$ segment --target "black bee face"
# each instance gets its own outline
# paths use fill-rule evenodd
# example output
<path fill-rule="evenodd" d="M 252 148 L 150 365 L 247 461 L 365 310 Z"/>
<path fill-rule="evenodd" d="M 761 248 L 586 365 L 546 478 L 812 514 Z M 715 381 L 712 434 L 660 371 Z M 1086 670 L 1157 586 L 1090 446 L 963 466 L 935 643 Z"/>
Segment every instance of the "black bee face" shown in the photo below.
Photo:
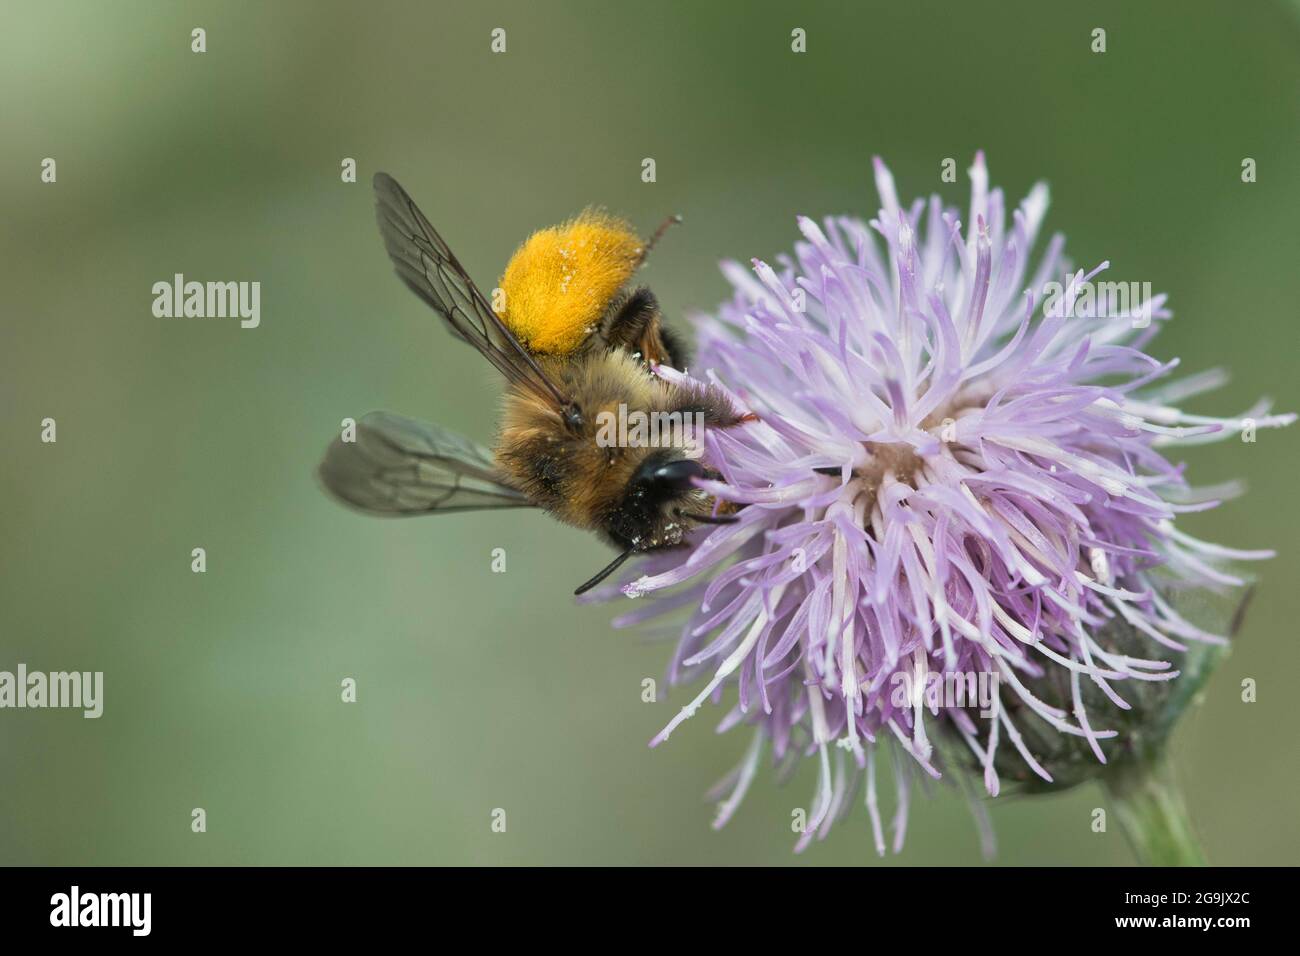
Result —
<path fill-rule="evenodd" d="M 710 516 L 710 496 L 695 485 L 695 479 L 721 477 L 698 460 L 660 451 L 647 456 L 633 473 L 619 506 L 606 522 L 605 531 L 617 546 L 638 551 L 652 550 L 681 544 L 687 532 L 699 523 L 729 523 L 733 518 Z"/>

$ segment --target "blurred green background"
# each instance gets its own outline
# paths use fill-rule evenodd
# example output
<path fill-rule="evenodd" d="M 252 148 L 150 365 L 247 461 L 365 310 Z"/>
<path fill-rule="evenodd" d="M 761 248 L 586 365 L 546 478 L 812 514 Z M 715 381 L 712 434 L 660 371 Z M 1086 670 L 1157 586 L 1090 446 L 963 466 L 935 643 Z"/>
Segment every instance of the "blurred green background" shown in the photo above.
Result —
<path fill-rule="evenodd" d="M 1040 177 L 1053 186 L 1047 228 L 1065 230 L 1077 264 L 1111 259 L 1114 279 L 1150 280 L 1177 314 L 1154 351 L 1193 370 L 1226 365 L 1234 382 L 1192 410 L 1239 414 L 1261 393 L 1299 409 L 1295 214 L 1300 205 L 1300 16 L 1285 3 L 809 3 L 696 3 L 7 2 L 0 40 L 3 326 L 0 332 L 0 668 L 104 670 L 105 716 L 90 721 L 71 711 L 0 711 L 0 862 L 11 864 L 877 863 L 862 807 L 827 839 L 794 858 L 789 814 L 813 795 L 811 765 L 783 788 L 765 771 L 728 829 L 715 834 L 703 792 L 739 758 L 748 736 L 712 733 L 719 710 L 705 711 L 654 752 L 645 745 L 687 696 L 641 703 L 641 679 L 661 676 L 669 648 L 607 626 L 618 607 L 576 607 L 571 589 L 610 557 L 598 541 L 528 512 L 391 522 L 362 519 L 324 498 L 312 469 L 342 419 L 377 407 L 444 422 L 486 442 L 493 430 L 497 382 L 392 275 L 373 222 L 370 175 L 387 169 L 406 185 L 487 289 L 522 236 L 596 202 L 649 227 L 671 211 L 687 217 L 656 252 L 646 274 L 671 316 L 714 306 L 728 291 L 715 263 L 788 250 L 797 213 L 876 212 L 869 157 L 885 157 L 905 198 L 934 191 L 965 208 L 969 159 L 979 147 L 1013 203 Z M 1295 685 L 1300 666 L 1295 430 L 1186 452 L 1199 482 L 1248 478 L 1247 498 L 1186 522 L 1192 533 L 1240 547 L 1278 547 L 1235 649 L 1175 741 L 1193 815 L 1215 863 L 1300 863 Z M 1132 860 L 1119 829 L 1091 834 L 1089 811 L 1104 798 L 1090 785 L 1062 796 L 993 802 L 1000 863 L 1105 864 Z M 154 319 L 150 286 L 179 272 L 195 280 L 260 280 L 262 327 L 241 331 L 236 320 Z M 884 864 L 978 863 L 978 841 L 962 798 L 945 788 L 915 803 L 905 851 Z M 1240 703 L 1239 682 L 1258 679 L 1259 703 Z M 207 809 L 208 833 L 190 833 L 190 808 Z M 340 680 L 357 679 L 359 703 L 340 703 Z M 488 52 L 493 27 L 507 29 L 508 53 Z M 58 184 L 39 182 L 42 158 L 57 159 Z M 38 441 L 44 417 L 58 420 L 57 445 Z M 207 548 L 208 573 L 191 573 L 190 550 Z M 339 181 L 344 156 L 358 160 L 358 183 Z M 939 182 L 944 157 L 958 160 L 959 182 Z M 1258 161 L 1258 183 L 1240 182 L 1242 157 Z M 206 28 L 208 52 L 190 52 L 191 28 Z M 507 574 L 490 573 L 493 547 L 507 550 Z M 807 30 L 808 53 L 790 52 L 792 28 Z M 1090 52 L 1092 28 L 1107 29 L 1107 53 Z M 656 158 L 658 182 L 641 183 L 640 161 Z M 495 807 L 508 811 L 507 833 L 489 829 Z"/>

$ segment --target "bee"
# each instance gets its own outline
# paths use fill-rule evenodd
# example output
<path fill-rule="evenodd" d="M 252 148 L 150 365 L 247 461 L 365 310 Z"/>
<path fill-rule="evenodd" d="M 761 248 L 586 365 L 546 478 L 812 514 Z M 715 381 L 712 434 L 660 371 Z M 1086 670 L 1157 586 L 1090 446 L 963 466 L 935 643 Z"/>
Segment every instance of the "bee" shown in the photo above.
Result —
<path fill-rule="evenodd" d="M 345 504 L 369 514 L 389 516 L 440 514 L 486 509 L 536 507 L 573 526 L 595 532 L 618 550 L 616 558 L 574 591 L 579 595 L 602 581 L 632 555 L 682 546 L 696 525 L 734 522 L 733 508 L 695 486 L 697 478 L 721 479 L 682 438 L 681 429 L 669 428 L 665 442 L 612 442 L 600 431 L 613 415 L 660 415 L 665 422 L 700 421 L 705 428 L 732 428 L 755 418 L 737 410 L 724 392 L 711 385 L 671 383 L 653 374 L 658 364 L 682 368 L 687 360 L 680 340 L 665 327 L 657 300 L 647 287 L 628 288 L 631 278 L 675 216 L 644 242 L 626 222 L 589 209 L 568 222 L 533 233 L 512 255 L 494 292 L 503 299 L 493 308 L 426 217 L 392 176 L 380 172 L 374 179 L 379 229 L 398 276 L 442 319 L 452 334 L 478 351 L 505 379 L 501 420 L 493 452 L 444 427 L 376 411 L 357 421 L 353 440 L 334 439 L 317 471 L 325 489 Z"/>

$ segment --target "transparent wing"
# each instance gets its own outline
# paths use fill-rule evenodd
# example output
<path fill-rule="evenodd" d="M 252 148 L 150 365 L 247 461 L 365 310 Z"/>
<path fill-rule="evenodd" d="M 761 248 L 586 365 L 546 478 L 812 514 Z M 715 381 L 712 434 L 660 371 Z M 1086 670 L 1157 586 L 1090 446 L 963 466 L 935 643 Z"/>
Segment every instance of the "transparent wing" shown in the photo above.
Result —
<path fill-rule="evenodd" d="M 354 443 L 336 438 L 327 451 L 317 471 L 325 488 L 342 502 L 369 514 L 394 516 L 457 512 L 469 510 L 531 506 L 523 494 L 506 483 L 493 464 L 491 453 L 477 444 L 447 429 L 384 412 L 371 412 L 357 423 Z"/>
<path fill-rule="evenodd" d="M 410 197 L 392 177 L 381 172 L 374 176 L 378 223 L 390 257 L 403 281 L 445 320 L 453 334 L 474 347 L 512 383 L 527 388 L 539 398 L 565 409 L 571 402 L 497 316 L 450 249 Z"/>

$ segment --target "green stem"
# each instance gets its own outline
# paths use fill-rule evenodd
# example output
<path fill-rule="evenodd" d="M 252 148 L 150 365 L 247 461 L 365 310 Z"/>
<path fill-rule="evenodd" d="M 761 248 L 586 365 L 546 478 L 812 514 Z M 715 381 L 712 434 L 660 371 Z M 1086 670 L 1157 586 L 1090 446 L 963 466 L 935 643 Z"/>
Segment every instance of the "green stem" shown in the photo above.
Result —
<path fill-rule="evenodd" d="M 1102 777 L 1103 784 L 1111 799 L 1114 811 L 1141 864 L 1152 866 L 1205 866 L 1207 862 L 1203 851 L 1193 831 L 1184 799 L 1175 779 L 1171 763 L 1161 754 L 1150 761 L 1132 760 L 1114 767 Z"/>

